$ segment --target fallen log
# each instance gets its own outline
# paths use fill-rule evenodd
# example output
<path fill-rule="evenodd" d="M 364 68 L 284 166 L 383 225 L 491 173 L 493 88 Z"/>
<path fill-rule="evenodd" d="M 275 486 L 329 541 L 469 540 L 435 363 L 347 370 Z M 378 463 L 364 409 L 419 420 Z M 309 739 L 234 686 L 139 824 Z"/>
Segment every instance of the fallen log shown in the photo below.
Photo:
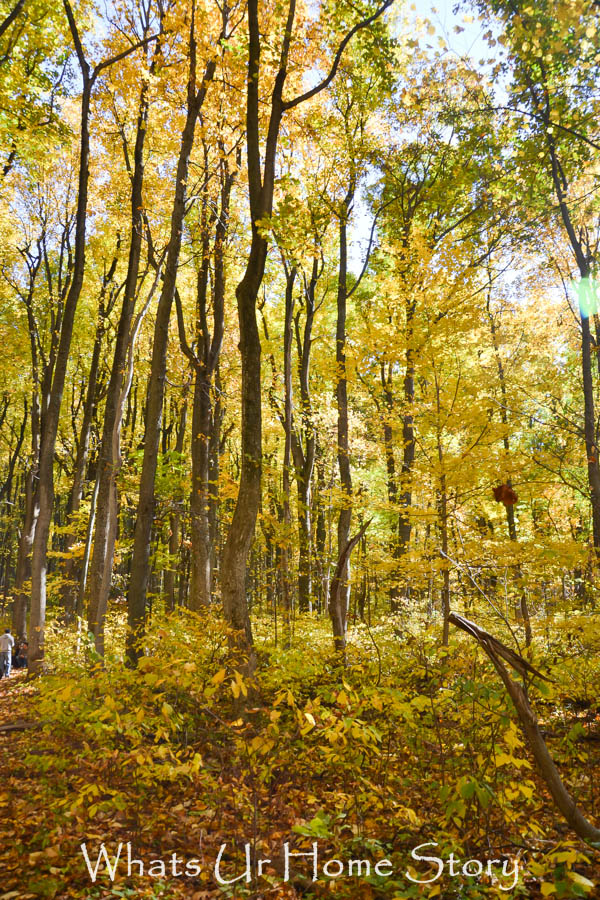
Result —
<path fill-rule="evenodd" d="M 0 733 L 6 733 L 16 731 L 21 731 L 40 728 L 45 723 L 40 721 L 16 720 L 13 722 L 0 725 Z"/>

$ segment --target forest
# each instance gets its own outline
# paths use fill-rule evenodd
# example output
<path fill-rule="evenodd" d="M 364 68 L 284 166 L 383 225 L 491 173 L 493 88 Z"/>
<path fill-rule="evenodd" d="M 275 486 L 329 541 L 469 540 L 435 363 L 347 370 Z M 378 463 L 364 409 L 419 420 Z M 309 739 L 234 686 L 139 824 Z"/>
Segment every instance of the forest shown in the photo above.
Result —
<path fill-rule="evenodd" d="M 600 2 L 592 0 L 335 0 L 0 0 L 0 633 L 0 900 L 141 898 L 363 900 L 599 897 L 600 878 Z"/>

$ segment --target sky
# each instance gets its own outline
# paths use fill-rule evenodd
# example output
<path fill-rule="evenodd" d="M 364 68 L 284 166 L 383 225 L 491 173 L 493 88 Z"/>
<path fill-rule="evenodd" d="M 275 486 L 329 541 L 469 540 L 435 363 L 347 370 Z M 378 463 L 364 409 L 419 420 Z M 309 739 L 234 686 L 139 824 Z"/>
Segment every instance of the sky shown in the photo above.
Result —
<path fill-rule="evenodd" d="M 456 5 L 456 0 L 438 0 L 434 3 L 427 0 L 416 0 L 409 5 L 415 7 L 415 15 L 419 15 L 430 20 L 440 34 L 445 37 L 451 49 L 459 55 L 471 56 L 475 61 L 490 55 L 486 42 L 482 38 L 485 30 L 477 19 L 474 12 L 464 8 L 454 14 L 453 9 Z M 455 25 L 464 30 L 458 33 L 454 31 Z M 469 16 L 475 17 L 472 22 L 466 21 Z"/>

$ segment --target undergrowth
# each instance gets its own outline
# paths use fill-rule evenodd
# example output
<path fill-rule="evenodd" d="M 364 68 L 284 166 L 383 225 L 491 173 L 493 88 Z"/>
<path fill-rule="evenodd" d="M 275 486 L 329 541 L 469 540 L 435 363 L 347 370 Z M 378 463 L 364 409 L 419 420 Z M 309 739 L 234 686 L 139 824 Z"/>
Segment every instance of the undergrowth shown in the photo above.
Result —
<path fill-rule="evenodd" d="M 43 724 L 10 741 L 21 757 L 4 782 L 3 804 L 11 803 L 10 840 L 4 851 L 9 890 L 20 878 L 21 897 L 307 897 L 367 898 L 593 896 L 598 854 L 578 842 L 563 825 L 530 762 L 509 703 L 494 671 L 473 644 L 456 637 L 448 649 L 441 648 L 437 628 L 412 633 L 406 622 L 391 618 L 375 627 L 359 625 L 350 633 L 348 666 L 341 668 L 333 655 L 328 626 L 310 617 L 297 619 L 290 648 L 272 643 L 269 622 L 256 622 L 257 672 L 252 682 L 229 664 L 226 631 L 218 619 L 180 611 L 151 625 L 138 669 L 126 668 L 121 657 L 125 622 L 116 613 L 109 622 L 106 660 L 98 660 L 88 642 L 55 622 L 49 639 L 49 672 L 29 685 L 28 714 Z M 557 681 L 550 687 L 529 690 L 560 771 L 588 815 L 596 813 L 595 787 L 600 770 L 597 736 L 598 635 L 584 618 L 569 618 L 562 641 L 547 642 L 543 625 L 538 626 L 536 663 Z M 120 843 L 146 864 L 143 879 L 120 863 L 113 883 L 103 867 L 93 882 L 80 849 L 83 842 L 95 864 L 102 841 L 113 856 Z M 215 882 L 214 864 L 222 847 L 221 871 L 228 880 L 244 872 L 246 843 L 253 859 L 262 854 L 272 860 L 262 874 L 229 886 Z M 174 853 L 183 860 L 198 858 L 201 870 L 194 877 L 147 869 L 150 860 L 169 860 Z M 331 858 L 370 860 L 370 872 L 329 878 L 321 868 Z M 317 842 L 319 875 L 312 881 L 312 857 L 296 857 L 286 882 L 281 854 L 285 843 L 292 852 L 310 852 Z M 444 873 L 434 880 L 436 866 L 410 856 L 422 844 L 430 845 L 418 853 L 444 861 Z M 477 879 L 459 874 L 465 860 L 481 860 L 485 870 Z M 389 859 L 391 873 L 375 875 L 374 864 Z M 508 892 L 512 879 L 501 872 L 519 866 L 518 883 Z M 17 860 L 29 861 L 26 892 Z M 448 860 L 451 852 L 457 862 L 452 876 Z M 498 861 L 486 875 L 485 860 Z"/>

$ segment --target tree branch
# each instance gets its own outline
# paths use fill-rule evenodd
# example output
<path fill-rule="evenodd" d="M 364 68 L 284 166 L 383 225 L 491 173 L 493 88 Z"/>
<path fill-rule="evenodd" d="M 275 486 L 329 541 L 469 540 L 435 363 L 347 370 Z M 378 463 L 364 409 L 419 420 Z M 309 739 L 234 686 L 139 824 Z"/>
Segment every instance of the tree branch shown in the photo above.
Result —
<path fill-rule="evenodd" d="M 338 48 L 328 75 L 320 82 L 316 86 L 291 100 L 283 102 L 282 107 L 284 111 L 291 109 L 316 95 L 329 86 L 336 74 L 345 48 L 357 32 L 369 26 L 375 21 L 393 4 L 394 0 L 386 0 L 372 15 L 356 24 L 346 35 L 341 42 Z"/>
<path fill-rule="evenodd" d="M 9 27 L 12 23 L 17 17 L 23 8 L 26 0 L 18 0 L 17 4 L 9 14 L 0 25 L 0 38 L 4 33 Z"/>
<path fill-rule="evenodd" d="M 532 118 L 550 127 L 556 128 L 570 135 L 587 144 L 596 150 L 600 150 L 600 145 L 577 131 L 559 123 L 549 119 L 546 121 L 545 117 L 540 114 L 529 111 L 508 106 L 497 106 L 493 107 L 488 107 L 482 110 L 475 110 L 474 113 L 484 113 L 502 111 L 506 111 Z"/>

